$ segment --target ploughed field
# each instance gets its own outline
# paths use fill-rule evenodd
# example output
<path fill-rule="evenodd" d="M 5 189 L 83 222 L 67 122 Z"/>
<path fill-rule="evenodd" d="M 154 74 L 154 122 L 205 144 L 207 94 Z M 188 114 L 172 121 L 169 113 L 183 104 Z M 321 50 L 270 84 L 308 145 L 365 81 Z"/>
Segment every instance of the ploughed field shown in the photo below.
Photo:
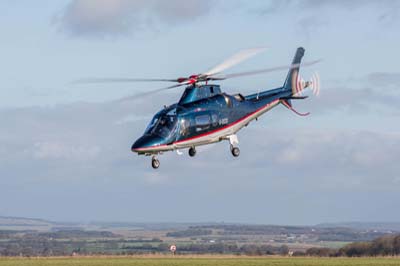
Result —
<path fill-rule="evenodd" d="M 45 266 L 47 265 L 56 266 L 137 266 L 141 265 L 146 266 L 188 266 L 186 265 L 201 266 L 215 265 L 222 266 L 237 266 L 241 265 L 246 266 L 309 266 L 317 265 L 338 266 L 368 266 L 393 265 L 400 266 L 400 258 L 306 258 L 264 257 L 226 257 L 211 256 L 207 257 L 118 257 L 96 257 L 74 258 L 0 258 L 0 266 Z"/>

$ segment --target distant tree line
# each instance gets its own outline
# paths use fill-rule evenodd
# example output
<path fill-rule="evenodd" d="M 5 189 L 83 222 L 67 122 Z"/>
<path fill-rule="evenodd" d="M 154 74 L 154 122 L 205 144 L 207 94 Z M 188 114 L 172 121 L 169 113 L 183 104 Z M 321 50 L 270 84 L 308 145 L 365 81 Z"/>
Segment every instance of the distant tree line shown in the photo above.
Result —
<path fill-rule="evenodd" d="M 212 234 L 212 230 L 208 229 L 196 228 L 189 227 L 189 229 L 185 230 L 177 231 L 173 232 L 169 232 L 165 235 L 168 237 L 186 237 L 203 236 Z"/>
<path fill-rule="evenodd" d="M 339 249 L 319 248 L 312 248 L 308 249 L 305 253 L 299 253 L 293 254 L 299 256 L 303 255 L 312 256 L 343 256 L 352 257 L 375 256 L 396 256 L 400 255 L 400 235 L 389 235 L 381 237 L 369 242 L 355 242 L 347 245 Z"/>
<path fill-rule="evenodd" d="M 93 231 L 79 230 L 73 229 L 75 230 L 63 230 L 51 232 L 42 232 L 38 233 L 38 232 L 27 233 L 25 234 L 25 238 L 35 238 L 40 237 L 45 238 L 62 239 L 81 238 L 79 239 L 96 238 L 112 238 L 121 237 L 121 236 L 108 231 Z"/>
<path fill-rule="evenodd" d="M 344 241 L 348 242 L 353 241 L 369 241 L 384 235 L 384 233 L 371 230 L 358 230 L 353 228 L 337 227 L 322 227 L 300 226 L 287 226 L 265 225 L 248 225 L 226 224 L 218 224 L 216 225 L 209 225 L 191 226 L 189 229 L 168 233 L 169 235 L 177 237 L 182 237 L 199 236 L 201 232 L 205 232 L 204 236 L 208 232 L 215 232 L 220 235 L 230 236 L 237 235 L 298 235 L 306 235 L 314 238 L 319 241 Z"/>
<path fill-rule="evenodd" d="M 46 233 L 28 231 L 21 233 L 21 231 L 12 231 L 4 232 L 0 231 L 0 256 L 66 256 L 74 254 L 87 255 L 96 255 L 100 254 L 111 255 L 121 255 L 155 253 L 169 253 L 169 243 L 165 243 L 162 239 L 155 238 L 151 239 L 124 239 L 117 235 L 109 232 L 95 231 L 66 231 Z M 350 257 L 363 256 L 387 256 L 400 255 L 400 235 L 386 235 L 369 242 L 355 242 L 347 245 L 339 249 L 321 248 L 311 248 L 303 252 L 296 251 L 292 256 L 346 256 Z M 183 254 L 242 254 L 254 256 L 265 255 L 287 255 L 290 248 L 286 245 L 248 244 L 238 244 L 232 241 L 226 241 L 216 240 L 216 242 L 212 241 L 188 244 L 178 244 L 178 253 Z M 187 236 L 199 233 L 198 228 L 192 229 L 186 231 Z M 204 228 L 200 230 L 212 230 Z M 208 232 L 201 232 L 202 235 Z"/>

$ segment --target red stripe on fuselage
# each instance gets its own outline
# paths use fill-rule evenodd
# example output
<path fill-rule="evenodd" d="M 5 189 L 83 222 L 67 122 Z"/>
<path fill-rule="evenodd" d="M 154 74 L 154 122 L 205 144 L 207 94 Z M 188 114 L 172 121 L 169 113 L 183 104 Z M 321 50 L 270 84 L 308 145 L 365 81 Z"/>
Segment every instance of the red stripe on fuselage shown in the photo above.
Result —
<path fill-rule="evenodd" d="M 274 103 L 276 101 L 278 101 L 279 100 L 275 100 L 275 101 L 271 102 L 264 106 L 249 114 L 232 123 L 225 126 L 221 128 L 215 129 L 215 130 L 191 137 L 186 139 L 174 142 L 173 144 L 181 143 L 182 142 L 191 140 L 205 136 L 212 134 L 225 129 L 233 126 L 241 122 L 247 118 L 263 109 L 268 107 Z"/>
<path fill-rule="evenodd" d="M 271 102 L 249 114 L 232 123 L 225 126 L 221 128 L 216 129 L 209 132 L 204 133 L 182 140 L 177 141 L 169 145 L 164 145 L 166 144 L 161 145 L 148 147 L 135 149 L 135 151 L 146 151 L 154 150 L 158 148 L 164 148 L 176 144 L 188 141 L 206 136 L 223 130 L 233 126 L 241 122 L 247 118 L 262 110 L 263 109 L 267 108 L 275 103 L 280 100 L 275 100 Z"/>

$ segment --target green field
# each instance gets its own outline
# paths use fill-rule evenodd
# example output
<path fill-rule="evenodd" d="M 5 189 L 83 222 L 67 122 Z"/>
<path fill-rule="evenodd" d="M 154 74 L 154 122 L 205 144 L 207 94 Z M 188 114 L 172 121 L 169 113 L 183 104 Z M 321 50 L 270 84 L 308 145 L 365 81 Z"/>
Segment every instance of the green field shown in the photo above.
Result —
<path fill-rule="evenodd" d="M 400 258 L 257 258 L 241 257 L 235 258 L 231 257 L 227 258 L 220 257 L 198 258 L 179 257 L 175 258 L 125 258 L 29 258 L 0 258 L 0 266 L 40 266 L 44 265 L 59 266 L 137 266 L 141 265 L 148 266 L 190 266 L 188 265 L 201 266 L 215 265 L 222 266 L 236 266 L 240 265 L 251 266 L 310 266 L 317 265 L 340 266 L 350 266 L 357 265 L 361 266 L 400 265 Z"/>

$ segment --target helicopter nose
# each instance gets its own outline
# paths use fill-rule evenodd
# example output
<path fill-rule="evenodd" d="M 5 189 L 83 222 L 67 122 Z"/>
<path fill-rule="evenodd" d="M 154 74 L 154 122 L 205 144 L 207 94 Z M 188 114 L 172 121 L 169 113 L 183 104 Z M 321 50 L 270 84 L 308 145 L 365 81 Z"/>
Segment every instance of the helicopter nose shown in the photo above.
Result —
<path fill-rule="evenodd" d="M 134 142 L 134 143 L 131 148 L 131 151 L 134 152 L 142 152 L 146 150 L 150 151 L 152 148 L 156 148 L 160 145 L 163 144 L 163 139 L 160 138 L 156 136 L 148 135 L 144 135 Z"/>

